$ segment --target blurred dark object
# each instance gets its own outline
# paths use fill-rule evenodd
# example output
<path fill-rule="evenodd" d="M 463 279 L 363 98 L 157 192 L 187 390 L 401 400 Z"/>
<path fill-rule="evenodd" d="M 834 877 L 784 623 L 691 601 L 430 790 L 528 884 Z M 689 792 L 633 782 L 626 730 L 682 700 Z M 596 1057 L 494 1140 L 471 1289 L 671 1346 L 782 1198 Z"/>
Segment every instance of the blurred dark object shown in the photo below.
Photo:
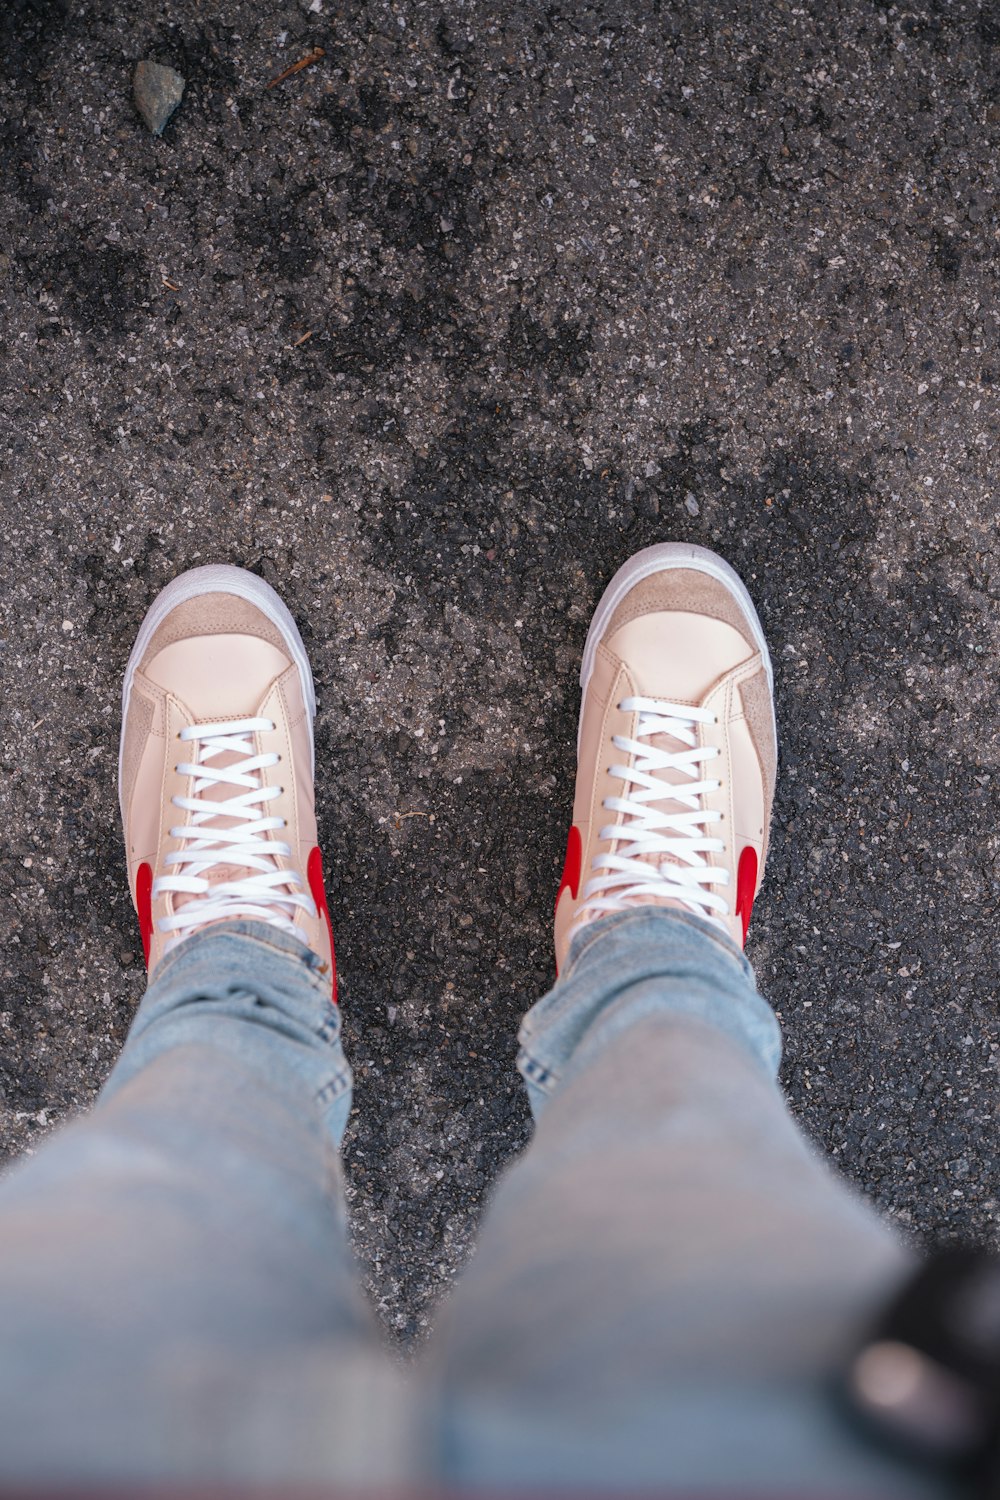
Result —
<path fill-rule="evenodd" d="M 847 1392 L 853 1410 L 883 1439 L 925 1464 L 934 1463 L 968 1479 L 973 1495 L 1000 1500 L 1000 1258 L 973 1247 L 948 1247 L 931 1255 L 888 1307 L 848 1370 Z"/>

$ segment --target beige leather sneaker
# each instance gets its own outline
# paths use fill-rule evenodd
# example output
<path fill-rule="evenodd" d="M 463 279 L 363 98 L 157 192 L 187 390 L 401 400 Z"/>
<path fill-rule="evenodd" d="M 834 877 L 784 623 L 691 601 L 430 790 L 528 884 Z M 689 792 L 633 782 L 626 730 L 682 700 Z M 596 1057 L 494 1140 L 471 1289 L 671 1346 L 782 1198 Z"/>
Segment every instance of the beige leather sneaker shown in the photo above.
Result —
<path fill-rule="evenodd" d="M 318 953 L 328 965 L 333 999 L 336 995 L 333 942 L 324 890 L 314 811 L 313 681 L 303 643 L 290 613 L 273 589 L 253 574 L 232 566 L 209 566 L 183 573 L 159 594 L 143 621 L 125 673 L 119 767 L 119 792 L 131 890 L 150 974 L 169 947 L 209 923 L 237 918 L 254 919 L 278 927 Z"/>
<path fill-rule="evenodd" d="M 615 575 L 599 603 L 588 634 L 581 673 L 582 699 L 574 812 L 554 918 L 557 967 L 562 965 L 577 925 L 603 914 L 650 902 L 686 910 L 717 924 L 741 947 L 745 941 L 752 906 L 763 874 L 777 763 L 772 667 L 760 622 L 742 581 L 723 559 L 699 546 L 667 543 L 639 551 Z"/>

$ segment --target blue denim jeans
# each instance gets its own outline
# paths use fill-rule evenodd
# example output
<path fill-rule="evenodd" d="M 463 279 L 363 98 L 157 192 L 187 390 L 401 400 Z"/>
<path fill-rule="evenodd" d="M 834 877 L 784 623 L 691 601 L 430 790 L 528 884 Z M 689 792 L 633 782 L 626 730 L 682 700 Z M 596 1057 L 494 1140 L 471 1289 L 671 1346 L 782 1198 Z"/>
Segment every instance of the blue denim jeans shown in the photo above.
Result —
<path fill-rule="evenodd" d="M 906 1269 L 908 1257 L 870 1210 L 823 1165 L 794 1127 L 776 1085 L 779 1030 L 744 957 L 696 917 L 648 908 L 595 921 L 576 936 L 564 975 L 523 1021 L 520 1062 L 537 1122 L 533 1143 L 501 1180 L 483 1224 L 479 1247 L 424 1356 L 405 1370 L 382 1348 L 349 1255 L 338 1151 L 352 1096 L 337 1014 L 309 952 L 269 926 L 240 921 L 214 926 L 180 944 L 162 963 L 141 1005 L 121 1058 L 93 1110 L 52 1138 L 0 1182 L 0 1484 L 308 1483 L 379 1488 L 533 1489 L 784 1496 L 942 1496 L 946 1489 L 885 1457 L 841 1417 L 830 1383 L 868 1316 Z"/>

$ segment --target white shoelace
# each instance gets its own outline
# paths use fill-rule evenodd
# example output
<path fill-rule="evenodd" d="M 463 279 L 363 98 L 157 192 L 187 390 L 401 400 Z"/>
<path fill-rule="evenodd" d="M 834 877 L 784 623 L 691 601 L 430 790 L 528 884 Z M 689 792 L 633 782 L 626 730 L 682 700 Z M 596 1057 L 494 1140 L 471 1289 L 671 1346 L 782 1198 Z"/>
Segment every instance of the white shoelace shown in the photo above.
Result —
<path fill-rule="evenodd" d="M 643 697 L 630 697 L 620 703 L 621 711 L 639 714 L 634 740 L 617 734 L 612 743 L 629 761 L 609 768 L 612 776 L 625 782 L 625 796 L 605 798 L 603 808 L 622 815 L 622 821 L 601 828 L 599 838 L 617 842 L 617 852 L 595 856 L 593 868 L 600 872 L 587 882 L 580 911 L 594 914 L 626 909 L 638 899 L 662 898 L 677 901 L 696 914 L 718 921 L 729 917 L 729 901 L 709 887 L 729 885 L 729 872 L 705 858 L 725 852 L 725 843 L 705 830 L 722 819 L 722 813 L 702 807 L 702 797 L 720 787 L 718 780 L 704 779 L 703 765 L 722 753 L 714 746 L 698 744 L 698 725 L 717 721 L 710 710 Z M 686 748 L 671 752 L 648 742 L 658 736 L 668 737 Z"/>
<path fill-rule="evenodd" d="M 259 731 L 272 731 L 275 725 L 266 718 L 250 718 L 218 724 L 188 726 L 178 737 L 197 746 L 196 763 L 182 762 L 175 768 L 179 774 L 194 778 L 191 797 L 173 796 L 173 805 L 190 815 L 185 823 L 170 829 L 170 835 L 188 846 L 168 853 L 165 863 L 178 871 L 158 878 L 153 887 L 154 898 L 167 893 L 189 897 L 173 914 L 159 920 L 159 931 L 184 936 L 206 922 L 241 916 L 267 922 L 305 941 L 293 920 L 299 908 L 317 916 L 313 897 L 300 889 L 304 883 L 297 871 L 279 868 L 277 858 L 290 856 L 290 846 L 270 836 L 285 827 L 286 819 L 265 814 L 261 807 L 281 795 L 282 788 L 265 784 L 263 773 L 281 760 L 276 752 L 257 754 L 252 736 Z M 235 866 L 255 872 L 238 879 L 210 882 L 205 875 L 215 866 Z M 210 801 L 200 794 L 218 786 L 241 787 L 247 790 L 224 801 Z M 227 765 L 213 766 L 211 761 L 227 756 Z"/>

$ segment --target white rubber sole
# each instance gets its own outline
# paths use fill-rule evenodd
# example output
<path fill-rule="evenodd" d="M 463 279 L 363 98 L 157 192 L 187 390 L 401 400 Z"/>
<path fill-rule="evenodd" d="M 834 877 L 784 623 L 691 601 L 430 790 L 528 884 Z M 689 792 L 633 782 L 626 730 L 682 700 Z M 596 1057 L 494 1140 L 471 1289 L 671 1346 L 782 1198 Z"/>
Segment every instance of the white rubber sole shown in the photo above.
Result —
<path fill-rule="evenodd" d="M 738 603 L 746 619 L 763 660 L 773 705 L 773 669 L 763 628 L 747 589 L 734 569 L 720 557 L 708 549 L 695 544 L 679 543 L 662 543 L 641 550 L 625 562 L 612 578 L 596 608 L 586 639 L 580 676 L 582 692 L 585 696 L 592 673 L 597 647 L 613 614 L 627 593 L 639 582 L 657 573 L 680 568 L 702 572 L 723 584 Z"/>
<path fill-rule="evenodd" d="M 173 580 L 157 595 L 144 618 L 127 664 L 122 688 L 122 727 L 120 739 L 118 785 L 120 804 L 125 727 L 134 675 L 153 635 L 171 611 L 181 604 L 213 592 L 234 595 L 250 602 L 264 614 L 279 630 L 287 646 L 289 654 L 298 669 L 311 724 L 316 712 L 315 690 L 307 654 L 295 621 L 279 595 L 264 580 L 245 570 L 234 566 L 221 564 L 199 567 L 186 571 Z"/>

